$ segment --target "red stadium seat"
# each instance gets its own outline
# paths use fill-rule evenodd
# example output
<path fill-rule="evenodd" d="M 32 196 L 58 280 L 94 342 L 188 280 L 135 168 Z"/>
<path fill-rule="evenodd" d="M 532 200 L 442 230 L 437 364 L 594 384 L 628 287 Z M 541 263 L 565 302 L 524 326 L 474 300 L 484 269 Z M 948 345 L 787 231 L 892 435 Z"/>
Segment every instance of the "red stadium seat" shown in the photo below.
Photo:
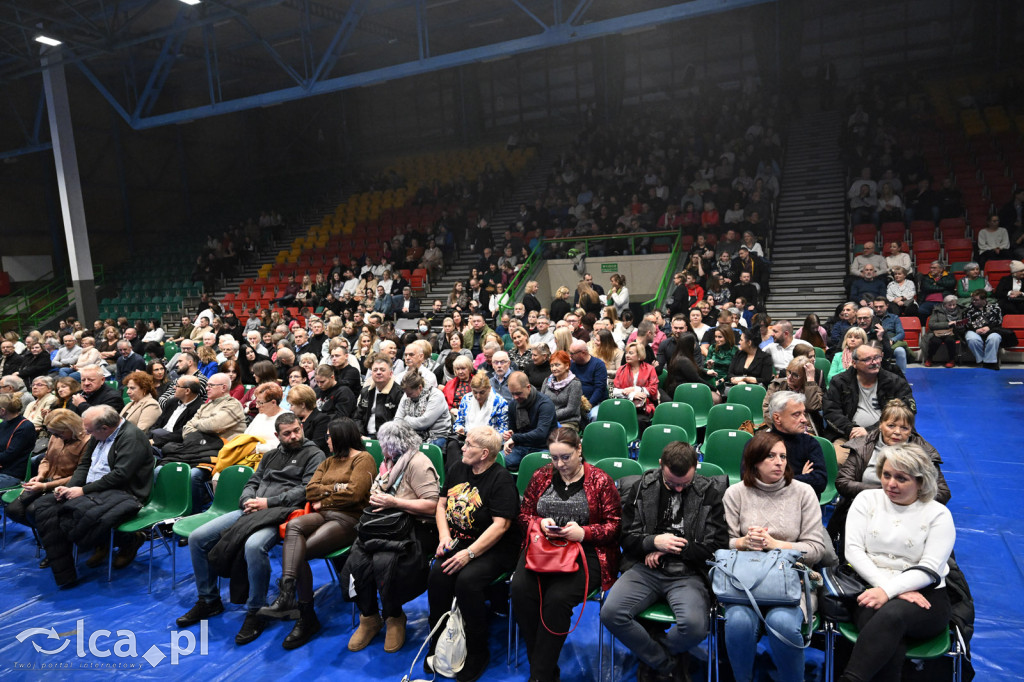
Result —
<path fill-rule="evenodd" d="M 915 317 L 899 317 L 904 329 L 905 335 L 904 339 L 910 348 L 915 351 L 919 350 L 920 345 L 921 325 L 919 318 Z"/>
<path fill-rule="evenodd" d="M 1024 352 L 1024 315 L 1015 314 L 1013 315 L 1005 315 L 1003 318 L 1003 327 L 1007 329 L 1015 332 L 1018 340 L 1018 346 L 1003 349 L 1018 352 Z"/>
<path fill-rule="evenodd" d="M 923 240 L 921 241 L 916 241 L 913 248 L 913 252 L 917 259 L 919 264 L 923 261 L 929 262 L 938 259 L 941 253 L 941 246 L 939 242 L 935 240 Z"/>
<path fill-rule="evenodd" d="M 856 244 L 862 244 L 865 242 L 875 240 L 877 231 L 875 225 L 870 223 L 865 223 L 854 226 L 852 232 L 853 242 Z"/>
<path fill-rule="evenodd" d="M 881 242 L 886 243 L 894 241 L 903 242 L 906 232 L 906 226 L 901 222 L 888 222 L 881 225 Z"/>
<path fill-rule="evenodd" d="M 1002 278 L 1010 274 L 1010 260 L 989 260 L 985 266 L 985 272 L 990 284 L 994 287 L 998 285 Z"/>
<path fill-rule="evenodd" d="M 954 238 L 945 240 L 945 251 L 948 262 L 970 261 L 973 255 L 974 246 L 971 239 L 963 238 Z"/>

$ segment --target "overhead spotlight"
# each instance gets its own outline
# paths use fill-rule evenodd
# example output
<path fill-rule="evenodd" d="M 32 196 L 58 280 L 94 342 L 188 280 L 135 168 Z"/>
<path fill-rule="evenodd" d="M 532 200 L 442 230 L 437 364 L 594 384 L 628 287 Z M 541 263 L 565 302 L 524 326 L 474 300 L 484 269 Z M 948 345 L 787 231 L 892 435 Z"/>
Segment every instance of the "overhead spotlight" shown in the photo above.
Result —
<path fill-rule="evenodd" d="M 38 34 L 40 35 L 35 36 L 34 40 L 42 44 L 53 47 L 61 45 L 62 41 L 56 39 L 42 34 Z"/>
<path fill-rule="evenodd" d="M 200 4 L 200 0 L 178 0 L 181 2 L 187 5 L 193 6 L 196 5 Z"/>

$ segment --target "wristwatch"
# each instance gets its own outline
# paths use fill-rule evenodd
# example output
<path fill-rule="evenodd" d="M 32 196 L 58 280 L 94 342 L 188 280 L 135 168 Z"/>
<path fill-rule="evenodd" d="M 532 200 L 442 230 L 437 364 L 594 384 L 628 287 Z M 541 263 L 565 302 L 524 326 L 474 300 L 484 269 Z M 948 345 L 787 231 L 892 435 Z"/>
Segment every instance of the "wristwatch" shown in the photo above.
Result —
<path fill-rule="evenodd" d="M 476 558 L 476 554 L 470 549 L 467 549 L 468 556 L 470 560 L 472 560 Z"/>

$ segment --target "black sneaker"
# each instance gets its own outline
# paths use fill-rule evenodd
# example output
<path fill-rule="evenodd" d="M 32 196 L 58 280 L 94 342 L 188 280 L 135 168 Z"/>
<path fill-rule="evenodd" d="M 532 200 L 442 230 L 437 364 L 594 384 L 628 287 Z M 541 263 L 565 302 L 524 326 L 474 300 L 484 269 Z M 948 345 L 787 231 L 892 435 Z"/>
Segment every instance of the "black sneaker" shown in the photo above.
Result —
<path fill-rule="evenodd" d="M 249 612 L 246 616 L 242 626 L 238 633 L 236 634 L 235 641 L 237 645 L 244 645 L 250 643 L 258 638 L 264 630 L 266 625 L 266 620 L 255 612 Z"/>
<path fill-rule="evenodd" d="M 211 602 L 206 602 L 201 599 L 197 600 L 196 604 L 185 614 L 176 620 L 177 627 L 182 628 L 189 627 L 213 616 L 219 615 L 224 612 L 224 607 L 221 599 L 218 598 Z"/>

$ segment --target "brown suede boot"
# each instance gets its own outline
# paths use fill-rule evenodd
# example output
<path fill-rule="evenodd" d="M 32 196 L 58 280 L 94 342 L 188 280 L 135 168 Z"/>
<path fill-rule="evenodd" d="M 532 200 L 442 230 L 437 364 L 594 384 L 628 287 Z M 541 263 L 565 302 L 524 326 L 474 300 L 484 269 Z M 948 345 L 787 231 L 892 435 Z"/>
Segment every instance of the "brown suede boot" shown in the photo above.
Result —
<path fill-rule="evenodd" d="M 404 613 L 398 617 L 390 617 L 386 619 L 386 632 L 384 650 L 388 653 L 392 653 L 396 652 L 402 648 L 405 642 L 406 634 L 406 625 L 407 619 Z"/>
<path fill-rule="evenodd" d="M 359 651 L 366 648 L 383 627 L 383 622 L 381 618 L 377 613 L 371 616 L 364 616 L 360 615 L 360 620 L 359 625 L 351 637 L 348 643 L 348 649 L 351 651 Z"/>

